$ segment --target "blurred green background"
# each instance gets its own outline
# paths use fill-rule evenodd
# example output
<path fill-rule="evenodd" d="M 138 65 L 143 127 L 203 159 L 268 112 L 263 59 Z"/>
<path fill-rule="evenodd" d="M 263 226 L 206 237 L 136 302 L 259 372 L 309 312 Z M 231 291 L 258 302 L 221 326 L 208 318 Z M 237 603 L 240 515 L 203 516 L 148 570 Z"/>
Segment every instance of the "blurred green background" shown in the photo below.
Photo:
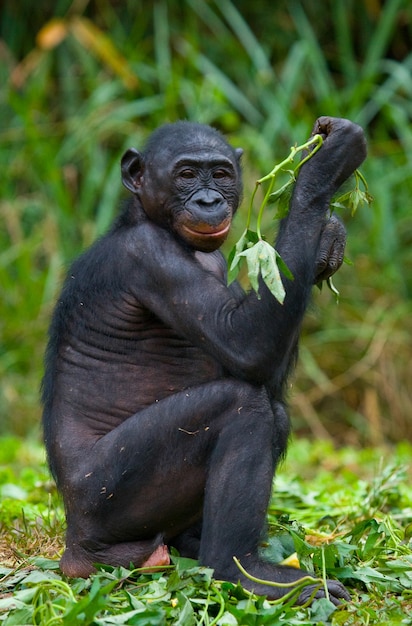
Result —
<path fill-rule="evenodd" d="M 375 201 L 372 207 L 360 209 L 354 218 L 342 214 L 349 233 L 347 253 L 354 265 L 344 266 L 334 281 L 342 295 L 338 306 L 328 291 L 316 292 L 305 323 L 300 362 L 290 393 L 294 430 L 299 434 L 330 437 L 341 443 L 373 445 L 412 437 L 412 395 L 409 382 L 412 340 L 412 3 L 408 0 L 203 1 L 83 0 L 2 0 L 0 16 L 0 433 L 40 436 L 38 392 L 49 316 L 68 262 L 107 228 L 125 194 L 120 181 L 119 158 L 127 146 L 140 147 L 149 132 L 160 124 L 182 118 L 212 124 L 226 134 L 233 145 L 245 148 L 245 199 L 249 197 L 256 180 L 288 153 L 290 145 L 305 141 L 318 115 L 344 116 L 363 125 L 369 139 L 369 158 L 362 168 Z M 244 224 L 245 210 L 240 210 L 229 247 Z"/>

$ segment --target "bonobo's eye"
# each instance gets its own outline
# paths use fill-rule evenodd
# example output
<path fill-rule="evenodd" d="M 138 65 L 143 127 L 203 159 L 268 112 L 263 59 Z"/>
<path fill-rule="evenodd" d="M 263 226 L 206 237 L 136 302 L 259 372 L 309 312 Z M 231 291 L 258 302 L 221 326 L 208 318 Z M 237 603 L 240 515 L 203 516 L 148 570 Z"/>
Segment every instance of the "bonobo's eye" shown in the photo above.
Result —
<path fill-rule="evenodd" d="M 213 178 L 219 180 L 228 179 L 232 179 L 232 174 L 230 171 L 223 169 L 219 169 L 213 172 Z"/>
<path fill-rule="evenodd" d="M 178 172 L 177 176 L 180 178 L 182 178 L 188 180 L 194 179 L 196 176 L 194 170 L 187 168 Z"/>

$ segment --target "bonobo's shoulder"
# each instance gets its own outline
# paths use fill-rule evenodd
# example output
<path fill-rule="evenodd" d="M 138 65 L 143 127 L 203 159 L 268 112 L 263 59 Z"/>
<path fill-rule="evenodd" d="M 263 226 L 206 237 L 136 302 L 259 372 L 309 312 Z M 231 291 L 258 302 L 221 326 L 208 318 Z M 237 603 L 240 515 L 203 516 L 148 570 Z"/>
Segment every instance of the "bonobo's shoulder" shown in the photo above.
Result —
<path fill-rule="evenodd" d="M 150 220 L 145 220 L 128 229 L 128 230 L 125 234 L 125 239 L 128 245 L 138 244 L 142 245 L 149 246 L 154 242 L 165 241 L 170 237 L 170 233 Z"/>
<path fill-rule="evenodd" d="M 168 230 L 150 221 L 144 221 L 130 229 L 124 235 L 122 244 L 125 248 L 128 255 L 137 260 L 149 260 L 148 256 L 158 260 L 162 258 L 174 257 L 176 256 L 183 257 L 187 252 L 186 247 Z"/>

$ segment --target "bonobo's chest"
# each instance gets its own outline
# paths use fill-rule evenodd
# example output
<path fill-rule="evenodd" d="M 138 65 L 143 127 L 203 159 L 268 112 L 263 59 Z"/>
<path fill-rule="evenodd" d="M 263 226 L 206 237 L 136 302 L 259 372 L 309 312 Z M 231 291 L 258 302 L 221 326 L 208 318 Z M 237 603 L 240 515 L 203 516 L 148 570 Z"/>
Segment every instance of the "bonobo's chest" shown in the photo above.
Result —
<path fill-rule="evenodd" d="M 66 399 L 75 411 L 80 410 L 91 416 L 99 414 L 109 414 L 118 420 L 122 420 L 169 395 L 221 377 L 223 373 L 221 365 L 212 357 L 177 333 L 138 301 L 133 295 L 119 292 L 114 299 L 95 297 L 76 303 L 66 337 L 59 349 L 59 370 Z"/>

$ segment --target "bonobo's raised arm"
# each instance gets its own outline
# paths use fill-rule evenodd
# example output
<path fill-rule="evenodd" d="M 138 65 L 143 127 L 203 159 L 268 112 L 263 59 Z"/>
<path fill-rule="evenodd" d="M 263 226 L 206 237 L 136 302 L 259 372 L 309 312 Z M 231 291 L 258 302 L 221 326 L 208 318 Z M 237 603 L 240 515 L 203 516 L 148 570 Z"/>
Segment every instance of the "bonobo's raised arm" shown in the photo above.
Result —
<path fill-rule="evenodd" d="M 319 134 L 323 137 L 324 141 L 320 150 L 302 166 L 295 186 L 288 217 L 282 221 L 276 247 L 294 275 L 304 276 L 305 254 L 311 254 L 305 250 L 309 248 L 316 254 L 319 235 L 319 223 L 324 224 L 327 210 L 332 197 L 339 188 L 360 165 L 366 157 L 366 140 L 361 127 L 345 119 L 321 117 L 315 123 L 312 135 Z M 297 255 L 294 246 L 304 249 L 304 255 Z M 306 267 L 307 271 L 312 271 L 313 265 Z"/>
<path fill-rule="evenodd" d="M 260 300 L 254 293 L 245 294 L 241 300 L 235 298 L 223 282 L 200 267 L 188 252 L 183 263 L 181 246 L 166 229 L 159 230 L 149 222 L 141 228 L 135 268 L 144 266 L 144 271 L 136 274 L 136 292 L 147 307 L 188 339 L 214 356 L 234 375 L 254 382 L 265 383 L 273 370 L 281 363 L 295 340 L 287 330 L 291 327 L 298 328 L 306 308 L 315 276 L 317 258 L 322 231 L 326 223 L 329 202 L 339 187 L 354 171 L 366 157 L 366 144 L 362 129 L 350 121 L 324 117 L 317 121 L 313 132 L 323 134 L 324 140 L 322 148 L 301 168 L 292 198 L 289 214 L 282 222 L 276 246 L 294 276 L 294 281 L 285 280 L 286 296 L 283 306 L 279 304 L 262 283 Z M 151 290 L 151 284 L 161 284 L 161 289 Z"/>

